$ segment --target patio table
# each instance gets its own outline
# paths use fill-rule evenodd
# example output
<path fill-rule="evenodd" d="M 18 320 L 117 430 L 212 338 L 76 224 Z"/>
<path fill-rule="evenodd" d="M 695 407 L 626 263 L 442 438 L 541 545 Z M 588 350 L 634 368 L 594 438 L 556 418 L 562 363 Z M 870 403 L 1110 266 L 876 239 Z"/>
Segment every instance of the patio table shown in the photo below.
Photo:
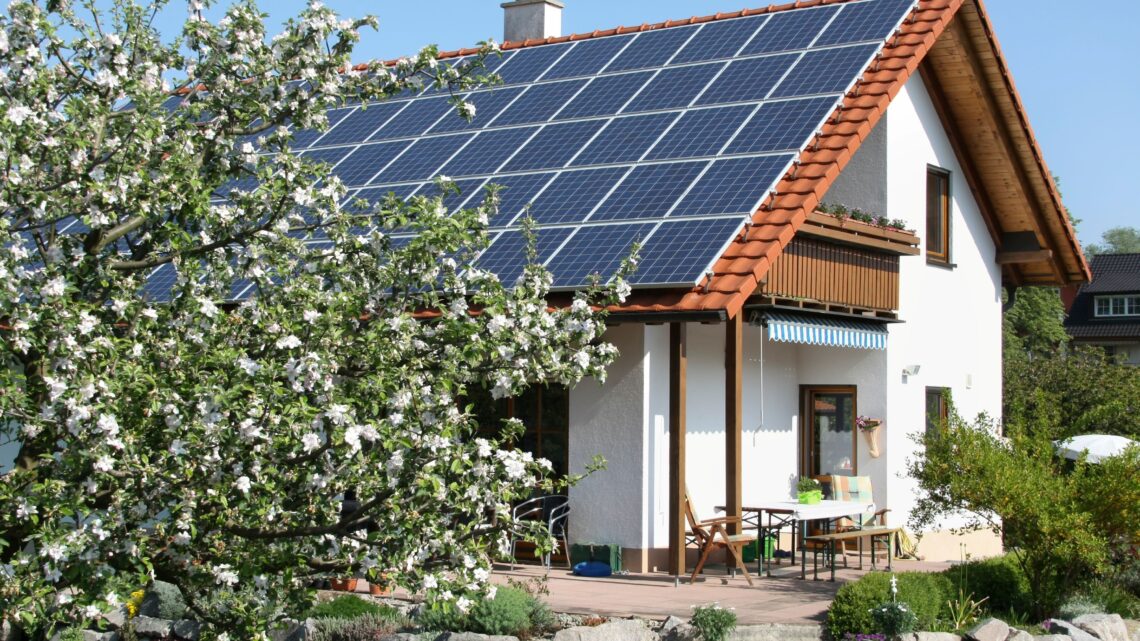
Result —
<path fill-rule="evenodd" d="M 771 560 L 763 554 L 764 536 L 771 531 L 778 536 L 783 527 L 790 525 L 792 529 L 792 558 L 794 562 L 796 531 L 798 526 L 800 536 L 801 568 L 801 579 L 806 579 L 806 550 L 802 540 L 804 532 L 803 522 L 821 520 L 829 525 L 832 520 L 844 517 L 874 512 L 877 506 L 872 502 L 825 500 L 815 504 L 801 504 L 796 501 L 786 500 L 759 503 L 742 507 L 742 522 L 757 528 L 759 542 L 758 573 L 771 576 Z M 717 511 L 726 511 L 724 506 L 716 506 Z M 768 518 L 767 524 L 763 521 L 766 514 Z"/>

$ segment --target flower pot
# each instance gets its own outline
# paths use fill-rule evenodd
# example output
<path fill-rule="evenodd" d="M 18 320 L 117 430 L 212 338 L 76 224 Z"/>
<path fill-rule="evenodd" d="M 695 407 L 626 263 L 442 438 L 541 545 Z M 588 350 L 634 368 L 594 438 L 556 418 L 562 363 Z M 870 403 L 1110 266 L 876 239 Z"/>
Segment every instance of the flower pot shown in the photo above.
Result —
<path fill-rule="evenodd" d="M 798 492 L 797 496 L 799 504 L 817 504 L 821 502 L 823 493 L 822 490 L 812 490 L 814 491 Z"/>
<path fill-rule="evenodd" d="M 355 592 L 358 584 L 358 579 L 354 578 L 340 578 L 336 579 L 331 579 L 330 582 L 331 589 L 335 591 L 340 591 Z"/>
<path fill-rule="evenodd" d="M 878 458 L 880 454 L 878 435 L 881 426 L 877 424 L 869 429 L 863 429 L 862 432 L 868 446 L 868 453 L 873 458 Z"/>
<path fill-rule="evenodd" d="M 386 596 L 391 594 L 392 590 L 391 584 L 379 584 L 369 582 L 369 593 L 374 596 Z"/>

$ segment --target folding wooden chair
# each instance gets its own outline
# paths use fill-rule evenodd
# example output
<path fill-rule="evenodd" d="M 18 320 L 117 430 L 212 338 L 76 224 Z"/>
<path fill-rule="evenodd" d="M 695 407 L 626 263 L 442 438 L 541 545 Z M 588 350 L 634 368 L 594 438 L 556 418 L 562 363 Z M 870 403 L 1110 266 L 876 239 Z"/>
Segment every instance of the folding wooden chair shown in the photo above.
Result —
<path fill-rule="evenodd" d="M 705 520 L 698 520 L 688 493 L 686 491 L 685 500 L 686 517 L 690 531 L 687 535 L 698 547 L 700 554 L 699 559 L 691 575 L 690 582 L 694 582 L 713 550 L 723 548 L 727 550 L 728 555 L 735 559 L 736 565 L 743 573 L 749 585 L 753 586 L 753 582 L 743 561 L 743 547 L 758 540 L 755 533 L 729 534 L 727 526 L 735 523 L 742 526 L 742 519 L 738 516 L 729 516 Z"/>

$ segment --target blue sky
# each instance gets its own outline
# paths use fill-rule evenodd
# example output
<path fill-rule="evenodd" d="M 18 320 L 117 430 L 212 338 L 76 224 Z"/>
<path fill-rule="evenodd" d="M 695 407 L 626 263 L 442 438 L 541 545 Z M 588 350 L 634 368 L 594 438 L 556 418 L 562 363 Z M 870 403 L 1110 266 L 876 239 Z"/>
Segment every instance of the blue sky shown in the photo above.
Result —
<path fill-rule="evenodd" d="M 1061 178 L 1065 202 L 1081 222 L 1079 230 L 1083 243 L 1099 241 L 1102 231 L 1115 226 L 1140 226 L 1140 206 L 1133 195 L 1137 178 L 1136 162 L 1128 149 L 1136 110 L 1140 108 L 1140 42 L 1134 27 L 1140 20 L 1140 3 L 1133 0 L 1098 0 L 1095 11 L 1083 9 L 1093 4 L 1056 0 L 990 0 L 985 3 L 1050 169 Z M 416 51 L 422 46 L 432 42 L 447 50 L 467 46 L 490 37 L 502 39 L 502 15 L 498 0 L 324 0 L 346 18 L 372 13 L 380 19 L 380 31 L 365 33 L 357 55 L 358 60 L 395 57 Z M 765 0 L 565 0 L 564 34 L 737 10 L 743 6 L 767 6 Z M 270 25 L 276 25 L 305 6 L 304 0 L 263 0 L 259 5 L 271 14 Z M 173 9 L 185 6 L 177 1 L 159 29 L 176 32 L 185 13 Z"/>

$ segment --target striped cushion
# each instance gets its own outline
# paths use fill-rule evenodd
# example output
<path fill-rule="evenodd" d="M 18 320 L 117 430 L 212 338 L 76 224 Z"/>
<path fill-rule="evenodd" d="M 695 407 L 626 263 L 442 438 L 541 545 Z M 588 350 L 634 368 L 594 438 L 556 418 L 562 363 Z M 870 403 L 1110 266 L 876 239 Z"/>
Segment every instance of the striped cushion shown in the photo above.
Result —
<path fill-rule="evenodd" d="M 873 502 L 873 492 L 870 476 L 854 476 L 832 475 L 831 480 L 833 500 L 848 501 Z M 851 519 L 842 518 L 837 521 L 837 527 L 841 529 L 854 527 L 855 523 Z M 874 516 L 867 516 L 864 525 L 872 520 Z"/>

